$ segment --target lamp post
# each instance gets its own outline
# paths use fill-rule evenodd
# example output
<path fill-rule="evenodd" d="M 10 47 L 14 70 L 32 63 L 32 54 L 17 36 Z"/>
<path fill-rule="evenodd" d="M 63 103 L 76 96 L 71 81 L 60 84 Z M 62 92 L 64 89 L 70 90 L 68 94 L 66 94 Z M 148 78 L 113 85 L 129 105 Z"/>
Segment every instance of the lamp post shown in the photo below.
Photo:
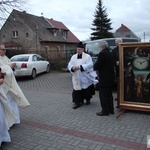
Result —
<path fill-rule="evenodd" d="M 144 33 L 144 43 L 145 41 L 145 31 Z"/>

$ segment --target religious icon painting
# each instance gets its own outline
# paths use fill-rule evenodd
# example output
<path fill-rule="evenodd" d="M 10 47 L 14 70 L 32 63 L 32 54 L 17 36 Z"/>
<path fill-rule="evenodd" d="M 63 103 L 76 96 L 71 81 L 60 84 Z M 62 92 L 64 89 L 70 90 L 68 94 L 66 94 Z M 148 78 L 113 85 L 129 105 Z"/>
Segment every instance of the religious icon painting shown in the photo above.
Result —
<path fill-rule="evenodd" d="M 121 43 L 119 46 L 119 59 L 120 75 L 119 96 L 120 94 L 119 103 L 119 107 L 125 109 L 137 110 L 146 111 L 150 111 L 150 43 L 148 42 L 135 42 L 133 43 Z"/>

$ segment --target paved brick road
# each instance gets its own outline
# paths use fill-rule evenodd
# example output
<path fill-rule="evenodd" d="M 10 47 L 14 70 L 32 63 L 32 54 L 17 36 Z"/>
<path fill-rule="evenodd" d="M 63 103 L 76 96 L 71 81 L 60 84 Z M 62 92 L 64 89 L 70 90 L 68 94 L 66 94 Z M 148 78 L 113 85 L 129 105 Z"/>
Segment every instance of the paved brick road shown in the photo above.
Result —
<path fill-rule="evenodd" d="M 20 109 L 21 121 L 21 125 L 15 125 L 11 128 L 10 133 L 12 141 L 11 143 L 6 143 L 2 144 L 3 150 L 145 150 L 147 146 L 147 135 L 150 135 L 150 114 L 142 112 L 129 111 L 123 114 L 116 120 L 116 116 L 120 113 L 120 109 L 115 109 L 115 115 L 103 117 L 96 116 L 96 112 L 100 110 L 99 98 L 98 97 L 98 91 L 93 98 L 90 105 L 87 106 L 85 105 L 76 110 L 72 110 L 72 101 L 71 94 L 72 90 L 71 77 L 70 73 L 49 72 L 49 74 L 45 74 L 39 75 L 36 79 L 32 80 L 24 79 L 19 79 L 18 82 L 23 91 L 28 99 L 31 105 L 30 107 L 24 109 Z"/>

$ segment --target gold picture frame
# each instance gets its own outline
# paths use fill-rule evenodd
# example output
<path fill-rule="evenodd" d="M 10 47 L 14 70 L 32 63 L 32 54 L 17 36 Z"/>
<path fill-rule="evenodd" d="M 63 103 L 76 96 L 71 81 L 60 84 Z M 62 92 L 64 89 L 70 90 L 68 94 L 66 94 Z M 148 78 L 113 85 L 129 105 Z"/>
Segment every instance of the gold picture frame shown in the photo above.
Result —
<path fill-rule="evenodd" d="M 119 44 L 119 74 L 120 72 L 119 79 L 119 94 L 118 92 L 119 98 L 118 103 L 118 107 L 123 109 L 144 111 L 150 112 L 150 42 L 136 42 L 134 43 L 123 43 Z"/>

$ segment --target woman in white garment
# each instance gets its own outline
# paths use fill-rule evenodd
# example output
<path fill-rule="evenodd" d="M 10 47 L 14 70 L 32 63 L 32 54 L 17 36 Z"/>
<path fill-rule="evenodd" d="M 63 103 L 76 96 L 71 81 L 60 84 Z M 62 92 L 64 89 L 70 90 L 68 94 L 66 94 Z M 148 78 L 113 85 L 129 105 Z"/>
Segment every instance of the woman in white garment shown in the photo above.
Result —
<path fill-rule="evenodd" d="M 8 131 L 10 128 L 15 122 L 17 117 L 16 116 L 16 115 L 11 106 L 10 103 L 7 98 L 6 95 L 1 87 L 1 84 L 3 84 L 4 80 L 2 77 L 0 80 L 0 145 L 1 147 L 1 143 L 4 142 L 11 142 L 10 136 Z"/>
<path fill-rule="evenodd" d="M 19 86 L 18 85 L 13 72 L 12 68 L 15 68 L 16 66 L 16 64 L 15 63 L 11 63 L 11 62 L 7 56 L 5 55 L 6 49 L 5 51 L 5 46 L 6 45 L 2 44 L 0 46 L 0 67 L 2 71 L 2 72 L 6 73 L 5 77 L 4 78 L 4 83 L 2 84 L 2 88 L 7 96 L 7 97 L 9 100 L 11 105 L 17 116 L 17 118 L 15 124 L 19 124 L 20 123 L 19 108 L 19 107 L 24 108 L 30 105 L 23 93 Z"/>

